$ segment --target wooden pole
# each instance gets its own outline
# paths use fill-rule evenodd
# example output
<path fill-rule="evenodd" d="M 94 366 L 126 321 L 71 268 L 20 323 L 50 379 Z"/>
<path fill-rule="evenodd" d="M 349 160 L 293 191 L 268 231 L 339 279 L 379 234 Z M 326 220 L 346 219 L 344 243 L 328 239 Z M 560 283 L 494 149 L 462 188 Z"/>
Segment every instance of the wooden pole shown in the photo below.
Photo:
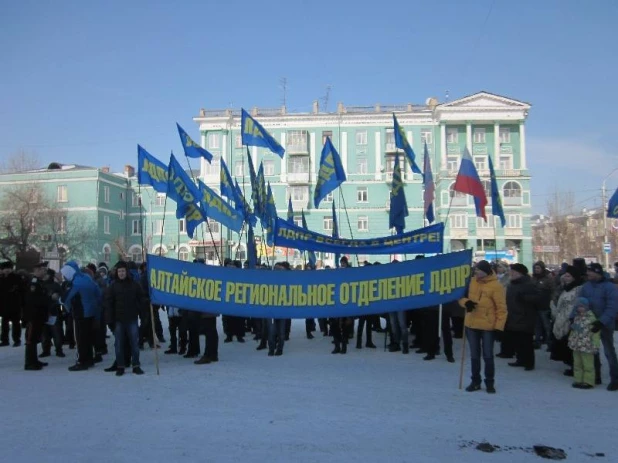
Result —
<path fill-rule="evenodd" d="M 154 310 L 152 302 L 150 302 L 151 327 L 153 339 L 153 346 L 154 350 L 155 362 L 156 371 L 157 375 L 160 375 L 159 363 L 158 352 L 158 339 L 156 336 L 154 322 Z"/>
<path fill-rule="evenodd" d="M 464 325 L 463 332 L 462 354 L 461 359 L 460 373 L 459 382 L 459 389 L 461 390 L 463 387 L 463 378 L 465 361 L 466 343 L 466 329 L 465 324 Z M 464 317 L 464 322 L 465 323 L 465 319 Z"/>

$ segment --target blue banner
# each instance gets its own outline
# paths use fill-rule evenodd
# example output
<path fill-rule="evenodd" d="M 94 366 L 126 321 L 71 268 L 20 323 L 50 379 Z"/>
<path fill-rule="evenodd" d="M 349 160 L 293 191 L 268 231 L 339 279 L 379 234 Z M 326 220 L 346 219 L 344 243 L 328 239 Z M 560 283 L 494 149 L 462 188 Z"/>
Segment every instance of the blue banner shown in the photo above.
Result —
<path fill-rule="evenodd" d="M 155 191 L 162 193 L 167 193 L 168 183 L 168 166 L 154 157 L 138 144 L 138 158 L 137 175 L 138 183 L 144 185 L 151 185 Z"/>
<path fill-rule="evenodd" d="M 243 109 L 241 111 L 242 141 L 243 145 L 250 146 L 258 146 L 267 148 L 272 152 L 283 158 L 285 151 L 283 147 L 265 130 L 261 124 L 254 119 Z"/>
<path fill-rule="evenodd" d="M 177 126 L 179 134 L 183 147 L 186 156 L 190 158 L 198 158 L 202 157 L 206 159 L 209 163 L 212 161 L 213 155 L 194 141 L 177 122 Z"/>
<path fill-rule="evenodd" d="M 354 239 L 334 238 L 306 230 L 278 217 L 276 221 L 274 244 L 278 246 L 292 248 L 304 251 L 319 251 L 331 253 L 388 254 L 430 254 L 443 252 L 443 240 L 444 224 L 440 223 L 399 235 L 375 238 L 361 239 Z"/>
<path fill-rule="evenodd" d="M 198 180 L 199 190 L 201 193 L 200 204 L 205 216 L 214 220 L 234 231 L 239 233 L 242 228 L 244 218 L 241 213 L 231 206 L 211 189 L 200 180 Z"/>
<path fill-rule="evenodd" d="M 239 269 L 197 264 L 148 254 L 147 262 L 151 299 L 154 304 L 166 305 L 197 311 L 256 318 L 303 318 L 359 316 L 433 306 L 461 298 L 466 292 L 471 272 L 472 250 L 468 250 L 433 257 L 396 263 L 353 268 L 312 271 L 261 270 Z"/>
<path fill-rule="evenodd" d="M 171 154 L 168 170 L 168 183 L 167 196 L 177 202 L 176 219 L 184 218 L 188 209 L 191 204 L 195 205 L 200 199 L 200 191 L 178 162 L 173 154 Z"/>
<path fill-rule="evenodd" d="M 338 153 L 332 144 L 330 137 L 327 136 L 321 155 L 318 175 L 314 192 L 314 205 L 318 209 L 320 201 L 336 188 L 346 181 L 346 175 L 340 157 Z"/>

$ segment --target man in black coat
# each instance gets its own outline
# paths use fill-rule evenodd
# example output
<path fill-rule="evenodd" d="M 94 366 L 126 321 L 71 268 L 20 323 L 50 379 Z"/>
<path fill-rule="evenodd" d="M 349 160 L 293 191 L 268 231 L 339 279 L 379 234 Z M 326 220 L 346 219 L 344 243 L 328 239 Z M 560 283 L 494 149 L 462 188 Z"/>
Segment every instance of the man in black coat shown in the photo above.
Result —
<path fill-rule="evenodd" d="M 34 266 L 33 274 L 26 292 L 23 314 L 23 320 L 26 326 L 25 365 L 25 370 L 34 371 L 41 370 L 43 366 L 47 366 L 47 363 L 38 361 L 37 352 L 37 345 L 40 341 L 43 327 L 48 317 L 48 312 L 52 301 L 43 283 L 47 270 L 48 262 L 42 262 Z"/>
<path fill-rule="evenodd" d="M 41 358 L 51 356 L 52 339 L 54 345 L 57 357 L 65 357 L 62 347 L 63 346 L 62 331 L 62 324 L 60 316 L 60 296 L 62 293 L 62 288 L 56 279 L 56 272 L 52 269 L 48 269 L 43 284 L 51 300 L 48 323 L 44 323 L 42 335 L 42 348 Z"/>
<path fill-rule="evenodd" d="M 0 340 L 0 346 L 9 346 L 9 324 L 11 324 L 11 330 L 13 342 L 13 346 L 17 347 L 21 345 L 21 327 L 20 318 L 23 304 L 24 292 L 24 287 L 22 278 L 13 271 L 13 263 L 9 261 L 0 264 L 0 317 L 2 318 Z"/>
<path fill-rule="evenodd" d="M 533 338 L 535 331 L 537 316 L 536 308 L 542 296 L 529 275 L 527 267 L 521 263 L 510 264 L 510 283 L 507 288 L 506 297 L 508 315 L 505 327 L 505 333 L 512 341 L 515 348 L 517 361 L 508 365 L 514 367 L 524 367 L 527 372 L 535 369 L 535 359 Z"/>
<path fill-rule="evenodd" d="M 131 348 L 133 373 L 140 375 L 144 373 L 140 366 L 139 353 L 139 339 L 138 316 L 143 306 L 146 302 L 140 284 L 131 277 L 128 271 L 127 263 L 121 261 L 116 266 L 116 278 L 110 285 L 105 294 L 105 306 L 107 321 L 114 327 L 116 362 L 116 376 L 123 376 L 125 367 L 124 346 L 127 335 Z"/>

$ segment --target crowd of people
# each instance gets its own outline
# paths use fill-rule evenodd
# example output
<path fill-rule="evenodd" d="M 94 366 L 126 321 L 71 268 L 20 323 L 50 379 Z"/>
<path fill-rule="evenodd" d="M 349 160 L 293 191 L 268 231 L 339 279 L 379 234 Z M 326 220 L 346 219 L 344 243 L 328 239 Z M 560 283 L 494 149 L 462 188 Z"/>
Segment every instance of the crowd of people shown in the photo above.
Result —
<path fill-rule="evenodd" d="M 495 357 L 515 360 L 507 365 L 529 371 L 535 370 L 535 352 L 545 345 L 552 360 L 563 362 L 568 367 L 563 374 L 573 377 L 573 388 L 588 389 L 602 383 L 599 351 L 602 344 L 610 372 L 609 391 L 618 390 L 618 366 L 613 337 L 618 306 L 618 289 L 599 263 L 587 265 L 577 258 L 572 265 L 564 264 L 558 272 L 550 273 L 542 262 L 535 262 L 531 276 L 523 264 L 477 262 L 465 297 L 443 305 L 442 310 L 437 306 L 352 318 L 308 319 L 304 320 L 306 337 L 313 340 L 318 329 L 324 337 L 332 337 L 332 354 L 347 354 L 349 342 L 356 337 L 356 349 L 375 348 L 373 333 L 385 333 L 388 351 L 409 354 L 411 347 L 427 361 L 435 360 L 442 350 L 448 362 L 453 363 L 453 338 L 465 338 L 469 349 L 472 381 L 465 390 L 472 392 L 482 389 L 481 362 L 487 393 L 495 393 Z M 68 369 L 73 372 L 90 369 L 108 354 L 107 341 L 109 331 L 113 334 L 115 360 L 105 371 L 121 376 L 129 366 L 136 375 L 144 374 L 140 364 L 140 352 L 146 344 L 155 349 L 166 342 L 159 314 L 162 310 L 168 316 L 169 342 L 165 354 L 182 356 L 201 366 L 219 361 L 218 313 L 192 311 L 179 307 L 162 307 L 151 304 L 145 264 L 120 261 L 110 270 L 106 264 L 80 266 L 70 261 L 59 272 L 49 269 L 45 261 L 35 265 L 32 274 L 15 269 L 11 262 L 1 263 L 0 290 L 1 346 L 8 346 L 11 335 L 14 347 L 20 347 L 25 327 L 25 371 L 40 371 L 48 364 L 40 359 L 52 356 L 52 345 L 57 357 L 66 357 L 65 349 L 77 349 L 77 362 Z M 267 356 L 282 356 L 290 334 L 291 320 L 222 316 L 224 343 L 243 342 L 248 335 L 258 342 L 256 350 L 267 350 Z M 289 262 L 277 262 L 272 271 L 291 271 Z M 242 269 L 241 261 L 226 259 L 224 266 Z M 339 261 L 342 270 L 351 266 L 345 256 Z M 495 342 L 501 347 L 499 353 L 494 355 Z M 200 345 L 200 336 L 205 336 L 204 350 Z"/>

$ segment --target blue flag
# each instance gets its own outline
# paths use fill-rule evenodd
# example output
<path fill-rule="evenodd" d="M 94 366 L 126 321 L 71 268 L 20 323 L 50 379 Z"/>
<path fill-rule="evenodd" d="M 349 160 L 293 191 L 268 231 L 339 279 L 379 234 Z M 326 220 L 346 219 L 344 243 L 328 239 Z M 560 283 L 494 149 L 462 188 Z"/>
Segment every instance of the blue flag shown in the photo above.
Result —
<path fill-rule="evenodd" d="M 397 234 L 402 234 L 405 227 L 405 219 L 409 214 L 401 175 L 401 171 L 399 163 L 399 156 L 397 152 L 395 158 L 393 172 L 393 178 L 390 196 L 389 224 L 389 228 L 395 228 Z"/>
<path fill-rule="evenodd" d="M 179 219 L 185 216 L 190 205 L 195 204 L 199 201 L 201 196 L 199 190 L 178 162 L 173 154 L 171 154 L 168 169 L 168 183 L 167 194 L 170 199 L 176 201 L 177 205 L 176 218 Z"/>
<path fill-rule="evenodd" d="M 333 223 L 332 234 L 332 238 L 339 238 L 338 225 L 336 212 L 334 200 L 332 203 L 332 219 Z M 335 264 L 336 268 L 339 268 L 340 263 L 339 265 L 340 254 L 336 252 L 335 257 Z"/>
<path fill-rule="evenodd" d="M 307 251 L 307 256 L 309 265 L 313 268 L 317 267 L 316 266 L 317 261 L 316 256 L 314 251 Z M 305 210 L 301 211 L 302 223 L 302 227 L 306 230 L 308 230 L 308 228 L 304 212 L 304 211 Z"/>
<path fill-rule="evenodd" d="M 177 126 L 183 148 L 186 156 L 192 158 L 198 158 L 203 157 L 210 163 L 213 157 L 213 155 L 194 141 L 177 122 Z"/>
<path fill-rule="evenodd" d="M 610 218 L 618 218 L 618 189 L 617 189 L 610 199 L 608 204 L 607 217 Z"/>
<path fill-rule="evenodd" d="M 268 246 L 273 246 L 274 232 L 275 222 L 277 218 L 277 213 L 274 198 L 271 187 L 270 183 L 269 181 L 267 188 L 266 198 L 266 202 L 264 206 L 264 214 L 263 227 L 266 229 L 267 243 Z"/>
<path fill-rule="evenodd" d="M 228 168 L 223 158 L 221 158 L 220 181 L 220 188 L 221 196 L 224 196 L 231 200 L 236 204 L 239 203 L 239 199 L 236 195 L 234 184 Z"/>
<path fill-rule="evenodd" d="M 258 202 L 255 206 L 256 215 L 263 221 L 266 220 L 266 216 L 267 212 L 266 208 L 267 204 L 267 194 L 266 183 L 265 181 L 263 164 L 261 161 L 258 171 L 257 176 L 257 196 Z"/>
<path fill-rule="evenodd" d="M 294 214 L 291 196 L 288 199 L 287 221 L 293 222 Z"/>
<path fill-rule="evenodd" d="M 247 146 L 258 146 L 267 148 L 272 152 L 283 158 L 285 151 L 283 147 L 254 119 L 242 108 L 241 114 L 242 138 L 242 143 Z"/>
<path fill-rule="evenodd" d="M 138 183 L 144 185 L 151 185 L 156 192 L 163 193 L 167 193 L 168 183 L 168 167 L 163 163 L 150 154 L 142 147 L 138 143 L 138 170 L 137 175 Z"/>
<path fill-rule="evenodd" d="M 314 204 L 317 209 L 321 200 L 346 180 L 346 175 L 338 153 L 332 144 L 330 137 L 326 137 L 326 141 L 322 150 L 319 170 L 314 193 Z"/>
<path fill-rule="evenodd" d="M 424 197 L 424 205 L 425 217 L 430 225 L 435 219 L 434 209 L 433 204 L 435 192 L 435 186 L 431 166 L 431 164 L 426 143 L 424 146 L 424 171 L 423 175 Z"/>
<path fill-rule="evenodd" d="M 186 231 L 189 238 L 193 239 L 195 230 L 199 225 L 207 220 L 201 208 L 195 203 L 191 203 L 188 207 L 185 214 Z"/>
<path fill-rule="evenodd" d="M 253 160 L 248 147 L 247 152 L 249 169 L 249 173 L 251 189 L 251 199 L 253 203 L 253 209 L 257 215 L 259 215 L 258 206 L 260 202 L 259 195 L 259 190 L 257 176 L 256 171 L 254 167 Z"/>
<path fill-rule="evenodd" d="M 403 150 L 407 158 L 413 172 L 420 174 L 422 173 L 415 161 L 415 154 L 407 139 L 404 129 L 400 126 L 394 113 L 393 114 L 395 143 L 396 147 Z"/>
<path fill-rule="evenodd" d="M 257 255 L 257 251 L 254 234 L 253 226 L 249 222 L 249 227 L 247 237 L 247 254 L 248 268 L 253 269 L 257 267 L 257 261 L 258 263 Z"/>
<path fill-rule="evenodd" d="M 506 222 L 500 194 L 497 182 L 493 164 L 491 157 L 492 156 L 488 156 L 490 174 L 491 184 L 492 211 L 492 215 L 499 217 L 501 221 L 501 225 L 504 229 Z"/>
<path fill-rule="evenodd" d="M 240 201 L 235 207 L 236 210 L 242 213 L 244 220 L 254 227 L 255 227 L 257 221 L 256 217 L 247 201 L 246 200 L 239 186 L 237 181 L 235 179 L 235 184 L 236 194 Z"/>
<path fill-rule="evenodd" d="M 230 229 L 239 233 L 243 225 L 243 216 L 210 188 L 198 179 L 199 190 L 201 193 L 201 198 L 200 203 L 205 216 L 215 220 Z"/>

